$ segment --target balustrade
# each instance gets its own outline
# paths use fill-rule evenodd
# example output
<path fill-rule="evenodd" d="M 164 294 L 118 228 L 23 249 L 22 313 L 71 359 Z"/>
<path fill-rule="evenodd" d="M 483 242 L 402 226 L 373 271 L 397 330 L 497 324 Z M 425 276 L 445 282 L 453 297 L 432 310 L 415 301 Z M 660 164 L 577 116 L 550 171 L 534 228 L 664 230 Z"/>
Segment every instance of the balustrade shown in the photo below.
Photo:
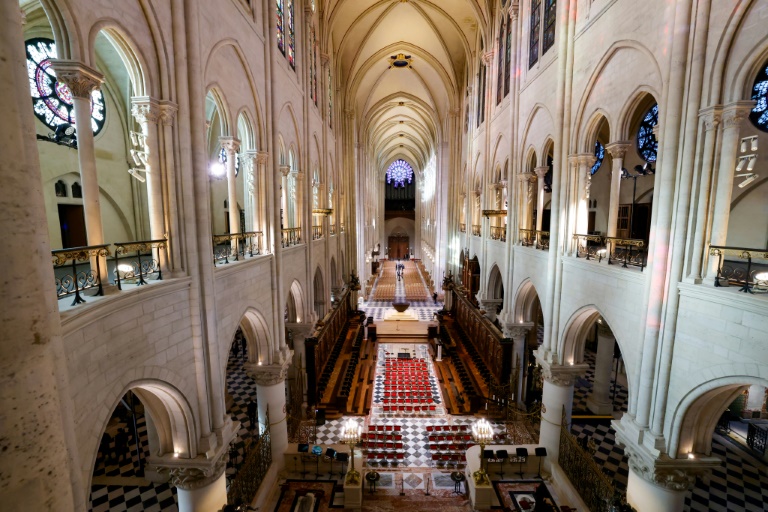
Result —
<path fill-rule="evenodd" d="M 266 408 L 264 429 L 260 434 L 257 442 L 248 446 L 244 462 L 237 471 L 237 475 L 229 486 L 227 500 L 229 504 L 239 506 L 251 503 L 254 499 L 262 482 L 267 474 L 272 462 L 271 437 L 269 417 L 269 407 Z"/>
<path fill-rule="evenodd" d="M 536 249 L 547 250 L 549 249 L 550 233 L 549 231 L 536 231 Z"/>
<path fill-rule="evenodd" d="M 472 225 L 472 235 L 475 236 L 481 236 L 481 225 Z"/>
<path fill-rule="evenodd" d="M 301 243 L 301 230 L 300 226 L 295 228 L 289 228 L 281 230 L 281 241 L 282 247 L 287 247 L 297 245 Z"/>
<path fill-rule="evenodd" d="M 56 287 L 56 291 L 58 299 L 74 295 L 72 306 L 86 302 L 80 293 L 90 289 L 96 289 L 95 296 L 103 296 L 103 287 L 100 277 L 101 259 L 110 255 L 109 244 L 77 247 L 52 251 Z M 91 259 L 95 262 L 96 267 L 95 272 L 91 266 Z"/>
<path fill-rule="evenodd" d="M 262 254 L 262 232 L 256 231 L 254 232 L 249 232 L 215 235 L 213 237 L 213 245 L 214 263 L 228 264 L 230 260 L 237 261 L 246 257 L 251 257 Z"/>
<path fill-rule="evenodd" d="M 157 251 L 166 249 L 167 239 L 158 239 L 155 240 L 115 243 L 114 260 L 116 282 L 118 289 L 122 290 L 122 282 L 130 282 L 138 286 L 149 284 L 144 280 L 152 274 L 156 274 L 156 280 L 162 280 L 162 271 L 159 259 L 155 257 Z"/>
<path fill-rule="evenodd" d="M 576 257 L 586 257 L 587 260 L 594 259 L 598 259 L 600 260 L 606 255 L 604 237 L 600 235 L 595 235 L 573 234 L 573 240 L 575 245 L 574 252 Z"/>
<path fill-rule="evenodd" d="M 314 240 L 318 240 L 323 238 L 323 232 L 322 225 L 313 225 L 312 228 L 312 239 Z"/>
<path fill-rule="evenodd" d="M 459 226 L 459 231 L 463 233 L 466 233 L 466 224 L 464 223 L 460 223 Z"/>
<path fill-rule="evenodd" d="M 505 225 L 500 227 L 490 227 L 490 238 L 494 240 L 506 241 L 506 232 L 507 230 Z"/>
<path fill-rule="evenodd" d="M 608 255 L 608 264 L 612 264 L 616 262 L 622 263 L 622 268 L 626 268 L 630 265 L 640 267 L 641 272 L 646 265 L 647 251 L 644 240 L 638 239 L 631 239 L 612 237 L 604 237 Z"/>
<path fill-rule="evenodd" d="M 536 231 L 531 229 L 518 228 L 520 240 L 521 245 L 528 247 L 533 246 L 536 240 Z"/>
<path fill-rule="evenodd" d="M 727 286 L 731 284 L 739 285 L 742 292 L 753 293 L 757 290 L 768 293 L 768 249 L 760 249 L 720 246 L 710 246 L 709 254 L 718 257 L 718 265 L 714 285 L 718 287 Z M 725 260 L 727 255 L 736 256 L 739 260 L 746 260 L 746 266 L 735 260 Z"/>

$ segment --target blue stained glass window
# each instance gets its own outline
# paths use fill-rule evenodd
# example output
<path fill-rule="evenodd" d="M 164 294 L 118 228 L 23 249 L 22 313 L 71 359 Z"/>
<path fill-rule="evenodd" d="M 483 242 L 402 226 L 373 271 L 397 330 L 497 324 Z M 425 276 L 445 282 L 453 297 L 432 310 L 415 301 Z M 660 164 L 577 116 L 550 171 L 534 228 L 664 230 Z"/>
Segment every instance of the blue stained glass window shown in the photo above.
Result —
<path fill-rule="evenodd" d="M 545 0 L 544 31 L 544 35 L 542 47 L 542 53 L 546 53 L 554 44 L 555 40 L 556 10 L 556 0 Z"/>
<path fill-rule="evenodd" d="M 768 132 L 768 63 L 766 63 L 761 71 L 756 78 L 753 88 L 753 92 L 752 99 L 756 101 L 756 105 L 752 110 L 749 117 L 754 126 L 762 131 Z"/>
<path fill-rule="evenodd" d="M 286 20 L 288 36 L 287 39 L 287 56 L 289 63 L 294 70 L 295 68 L 295 38 L 294 15 L 294 4 L 293 0 L 288 0 L 287 7 Z"/>
<path fill-rule="evenodd" d="M 25 42 L 26 49 L 27 67 L 34 112 L 37 118 L 47 126 L 54 130 L 61 125 L 75 125 L 73 98 L 68 86 L 58 81 L 51 65 L 51 59 L 57 58 L 55 42 L 47 38 L 35 38 Z M 94 135 L 98 134 L 104 126 L 106 115 L 104 98 L 100 90 L 94 90 L 91 95 L 91 126 Z"/>
<path fill-rule="evenodd" d="M 506 96 L 510 91 L 511 63 L 511 31 L 512 21 L 510 16 L 508 14 L 507 18 L 506 29 L 505 62 L 504 95 Z"/>
<path fill-rule="evenodd" d="M 401 159 L 398 159 L 391 164 L 387 170 L 386 179 L 388 184 L 392 184 L 394 188 L 405 187 L 406 183 L 411 184 L 413 179 L 413 169 L 407 162 Z"/>
<path fill-rule="evenodd" d="M 501 102 L 504 96 L 503 91 L 503 80 L 505 47 L 505 26 L 503 22 L 499 30 L 498 43 L 497 68 L 497 74 L 496 81 L 497 89 L 496 87 L 497 105 Z"/>
<path fill-rule="evenodd" d="M 276 18 L 277 40 L 277 45 L 279 50 L 285 55 L 285 44 L 284 25 L 283 4 L 283 0 L 276 0 L 277 12 Z"/>
<path fill-rule="evenodd" d="M 605 153 L 605 149 L 603 145 L 599 141 L 595 141 L 595 148 L 594 153 L 596 160 L 590 171 L 593 176 L 597 171 L 598 171 L 602 164 L 604 159 Z"/>
<path fill-rule="evenodd" d="M 532 0 L 531 3 L 530 24 L 529 45 L 529 68 L 533 66 L 538 61 L 539 53 L 540 23 L 541 17 L 540 0 Z"/>
<path fill-rule="evenodd" d="M 646 162 L 655 162 L 657 158 L 658 142 L 653 132 L 654 127 L 658 124 L 658 105 L 654 104 L 645 115 L 641 121 L 637 136 L 637 148 L 640 155 Z"/>

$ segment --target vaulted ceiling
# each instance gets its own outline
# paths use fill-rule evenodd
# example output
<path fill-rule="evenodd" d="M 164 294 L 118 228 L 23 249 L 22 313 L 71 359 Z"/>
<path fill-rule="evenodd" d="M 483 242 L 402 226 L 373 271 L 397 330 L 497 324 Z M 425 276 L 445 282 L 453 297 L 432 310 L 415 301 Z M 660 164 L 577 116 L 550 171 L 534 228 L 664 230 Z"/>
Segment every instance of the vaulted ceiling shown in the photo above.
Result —
<path fill-rule="evenodd" d="M 458 111 L 468 63 L 477 50 L 478 29 L 486 25 L 494 0 L 329 0 L 324 8 L 329 30 L 329 42 L 336 56 L 335 82 L 340 85 L 344 112 L 353 112 L 360 143 L 366 146 L 379 171 L 383 172 L 388 163 L 398 158 L 404 158 L 417 169 L 423 168 L 442 136 L 441 127 L 451 111 Z M 392 66 L 392 57 L 399 54 L 410 57 L 410 65 L 402 67 Z"/>

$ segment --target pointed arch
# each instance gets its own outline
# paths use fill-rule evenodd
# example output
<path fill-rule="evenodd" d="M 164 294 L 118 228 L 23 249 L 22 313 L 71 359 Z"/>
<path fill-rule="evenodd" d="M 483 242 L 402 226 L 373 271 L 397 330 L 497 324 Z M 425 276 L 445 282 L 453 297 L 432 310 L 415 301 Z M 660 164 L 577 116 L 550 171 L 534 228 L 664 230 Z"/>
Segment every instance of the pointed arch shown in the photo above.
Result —
<path fill-rule="evenodd" d="M 272 351 L 270 349 L 272 346 L 272 340 L 267 322 L 265 318 L 256 308 L 249 307 L 243 314 L 238 324 L 246 339 L 248 348 L 248 358 L 250 363 L 255 363 L 270 364 Z M 235 338 L 233 333 L 229 339 Z M 224 365 L 226 365 L 226 358 L 224 358 Z"/>

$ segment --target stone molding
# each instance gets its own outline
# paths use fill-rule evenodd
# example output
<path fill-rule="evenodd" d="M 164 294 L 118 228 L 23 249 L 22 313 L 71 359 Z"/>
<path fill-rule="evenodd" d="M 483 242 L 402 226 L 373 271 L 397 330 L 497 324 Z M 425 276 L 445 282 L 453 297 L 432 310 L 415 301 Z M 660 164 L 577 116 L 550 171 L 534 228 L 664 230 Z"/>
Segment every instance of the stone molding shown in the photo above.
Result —
<path fill-rule="evenodd" d="M 158 101 L 148 96 L 144 96 L 142 97 L 133 97 L 131 100 L 131 113 L 138 123 L 142 124 L 146 123 L 157 124 L 160 119 L 161 113 L 160 105 Z"/>
<path fill-rule="evenodd" d="M 751 100 L 739 101 L 728 104 L 723 108 L 722 117 L 722 121 L 724 129 L 734 128 L 738 129 L 743 121 L 748 118 L 750 112 L 754 106 L 755 102 Z"/>
<path fill-rule="evenodd" d="M 569 387 L 574 385 L 577 378 L 585 374 L 589 367 L 587 364 L 576 364 L 562 365 L 555 363 L 551 363 L 546 360 L 540 348 L 535 352 L 536 360 L 541 368 L 543 380 L 558 386 Z"/>
<path fill-rule="evenodd" d="M 219 137 L 219 141 L 222 148 L 227 152 L 228 156 L 231 156 L 238 152 L 240 148 L 241 142 L 240 140 L 234 137 L 230 136 L 223 136 Z"/>
<path fill-rule="evenodd" d="M 271 386 L 279 384 L 285 381 L 290 363 L 290 359 L 286 359 L 282 364 L 267 365 L 249 364 L 245 364 L 244 367 L 248 375 L 255 380 L 257 386 Z"/>
<path fill-rule="evenodd" d="M 294 336 L 294 340 L 296 337 L 307 338 L 312 332 L 314 327 L 313 324 L 307 323 L 286 323 L 286 327 Z"/>
<path fill-rule="evenodd" d="M 583 165 L 587 167 L 587 169 L 591 169 L 591 168 L 595 163 L 597 159 L 595 155 L 590 153 L 579 153 L 574 155 L 579 165 Z"/>
<path fill-rule="evenodd" d="M 704 122 L 705 130 L 709 131 L 716 128 L 722 121 L 722 106 L 716 105 L 699 110 L 699 118 Z"/>
<path fill-rule="evenodd" d="M 516 340 L 525 339 L 532 325 L 508 324 L 503 324 L 503 336 L 506 338 L 510 338 Z"/>
<path fill-rule="evenodd" d="M 291 171 L 291 169 L 289 165 L 281 165 L 279 166 L 278 167 L 278 171 L 283 177 L 287 177 L 288 175 Z"/>
<path fill-rule="evenodd" d="M 51 66 L 54 70 L 58 81 L 66 84 L 75 98 L 90 100 L 91 94 L 94 90 L 99 89 L 104 80 L 104 75 L 96 70 L 78 61 L 51 59 Z"/>
<path fill-rule="evenodd" d="M 481 59 L 484 65 L 488 68 L 490 68 L 493 63 L 493 58 L 496 52 L 495 50 L 490 50 L 482 54 Z"/>
<path fill-rule="evenodd" d="M 608 151 L 613 159 L 619 158 L 623 159 L 625 157 L 626 153 L 631 147 L 631 142 L 625 141 L 617 141 L 606 145 L 604 150 Z"/>

